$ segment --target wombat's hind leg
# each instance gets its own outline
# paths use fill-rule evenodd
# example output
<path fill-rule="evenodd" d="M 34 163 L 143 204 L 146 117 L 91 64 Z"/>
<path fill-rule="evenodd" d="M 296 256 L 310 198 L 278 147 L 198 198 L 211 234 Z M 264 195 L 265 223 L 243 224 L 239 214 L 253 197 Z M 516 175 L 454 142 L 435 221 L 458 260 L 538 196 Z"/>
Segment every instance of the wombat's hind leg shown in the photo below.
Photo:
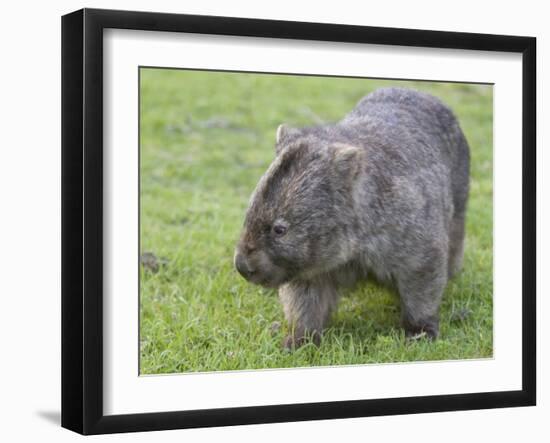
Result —
<path fill-rule="evenodd" d="M 444 288 L 446 284 L 447 266 L 446 261 L 437 261 L 439 262 L 423 266 L 414 272 L 409 272 L 397 278 L 398 287 L 401 303 L 401 322 L 406 334 L 407 338 L 419 338 L 424 336 L 431 339 L 437 338 L 439 331 L 439 308 Z"/>
<path fill-rule="evenodd" d="M 463 261 L 464 249 L 465 225 L 465 220 L 464 213 L 455 215 L 451 223 L 449 237 L 449 245 L 448 274 L 450 278 L 457 274 L 461 270 Z"/>
<path fill-rule="evenodd" d="M 330 283 L 313 282 L 294 282 L 282 286 L 279 290 L 279 295 L 290 330 L 289 334 L 285 339 L 283 345 L 286 349 L 292 349 L 301 346 L 310 338 L 315 344 L 320 345 L 321 336 L 322 332 L 330 318 L 331 313 L 335 306 L 338 298 L 336 290 Z"/>

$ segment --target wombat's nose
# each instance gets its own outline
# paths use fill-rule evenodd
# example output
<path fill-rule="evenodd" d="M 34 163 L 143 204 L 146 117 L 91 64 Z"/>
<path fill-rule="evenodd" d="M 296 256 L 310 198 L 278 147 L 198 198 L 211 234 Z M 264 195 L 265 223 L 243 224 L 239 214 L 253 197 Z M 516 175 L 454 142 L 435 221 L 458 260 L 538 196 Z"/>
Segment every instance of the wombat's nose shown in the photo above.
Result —
<path fill-rule="evenodd" d="M 251 275 L 253 275 L 255 271 L 250 267 L 245 258 L 243 254 L 239 253 L 238 252 L 235 256 L 235 266 L 238 271 L 243 277 L 248 279 Z"/>

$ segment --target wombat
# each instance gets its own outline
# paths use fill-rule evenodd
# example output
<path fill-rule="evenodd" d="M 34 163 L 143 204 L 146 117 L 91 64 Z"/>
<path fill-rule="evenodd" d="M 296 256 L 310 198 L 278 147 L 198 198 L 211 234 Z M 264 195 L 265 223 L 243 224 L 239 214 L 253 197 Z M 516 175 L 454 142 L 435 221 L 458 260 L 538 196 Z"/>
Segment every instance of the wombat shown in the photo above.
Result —
<path fill-rule="evenodd" d="M 459 125 L 451 110 L 434 96 L 408 89 L 384 88 L 367 95 L 338 123 L 297 129 L 280 125 L 276 137 L 276 157 L 259 182 L 251 198 L 234 258 L 237 271 L 250 282 L 267 287 L 277 288 L 291 332 L 283 344 L 290 349 L 310 339 L 319 344 L 322 332 L 337 304 L 340 290 L 371 274 L 379 281 L 392 283 L 399 293 L 401 305 L 401 323 L 407 336 L 436 338 L 439 330 L 439 308 L 446 283 L 462 266 L 465 229 L 465 216 L 469 187 L 469 146 Z"/>

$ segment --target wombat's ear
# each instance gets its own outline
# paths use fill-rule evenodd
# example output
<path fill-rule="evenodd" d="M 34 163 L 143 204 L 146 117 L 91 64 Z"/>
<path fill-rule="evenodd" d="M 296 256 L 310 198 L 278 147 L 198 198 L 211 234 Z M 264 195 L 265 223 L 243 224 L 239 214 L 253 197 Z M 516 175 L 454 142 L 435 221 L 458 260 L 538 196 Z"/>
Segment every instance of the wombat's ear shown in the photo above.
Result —
<path fill-rule="evenodd" d="M 290 127 L 286 124 L 282 124 L 278 126 L 276 133 L 276 154 L 279 155 L 283 151 L 285 147 L 287 142 L 292 138 L 300 134 L 300 130 L 295 128 Z"/>
<path fill-rule="evenodd" d="M 333 164 L 337 173 L 342 175 L 351 179 L 355 178 L 360 169 L 362 162 L 361 158 L 363 153 L 362 149 L 359 147 L 342 143 L 337 143 L 333 145 Z"/>

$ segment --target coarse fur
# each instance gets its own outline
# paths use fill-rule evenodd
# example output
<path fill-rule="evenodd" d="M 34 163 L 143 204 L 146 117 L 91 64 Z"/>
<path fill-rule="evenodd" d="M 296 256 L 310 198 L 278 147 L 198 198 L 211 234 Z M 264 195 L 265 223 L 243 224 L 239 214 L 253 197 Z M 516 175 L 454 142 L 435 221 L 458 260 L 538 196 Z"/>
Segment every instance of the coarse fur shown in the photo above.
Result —
<path fill-rule="evenodd" d="M 409 89 L 384 88 L 367 95 L 338 123 L 297 129 L 281 125 L 277 131 L 276 157 L 256 187 L 246 214 L 243 231 L 235 253 L 235 267 L 249 282 L 277 288 L 291 332 L 284 342 L 286 347 L 300 346 L 309 336 L 317 343 L 337 304 L 340 290 L 372 274 L 378 279 L 394 284 L 400 296 L 402 324 L 408 336 L 424 335 L 435 339 L 439 330 L 439 308 L 443 292 L 449 278 L 461 269 L 464 246 L 464 227 L 469 185 L 469 146 L 452 111 L 435 97 Z"/>

